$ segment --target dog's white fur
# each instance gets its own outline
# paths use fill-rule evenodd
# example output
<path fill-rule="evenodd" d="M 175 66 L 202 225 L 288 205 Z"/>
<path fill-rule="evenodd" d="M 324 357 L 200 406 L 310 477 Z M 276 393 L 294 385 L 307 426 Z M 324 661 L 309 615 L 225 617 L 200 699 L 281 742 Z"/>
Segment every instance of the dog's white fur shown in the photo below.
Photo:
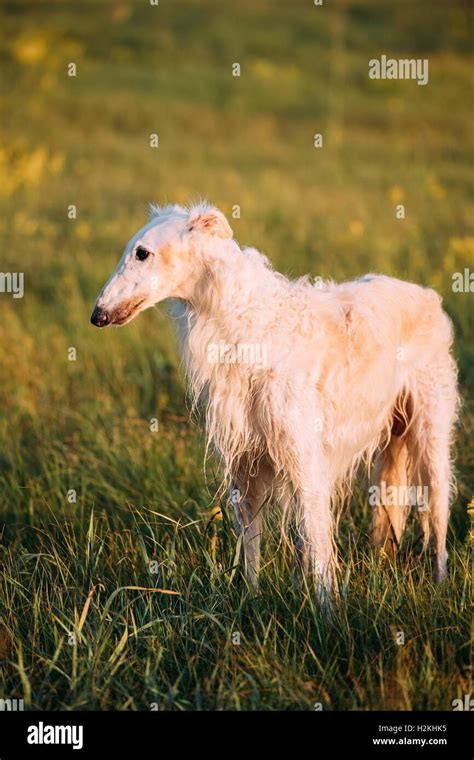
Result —
<path fill-rule="evenodd" d="M 452 327 L 436 292 L 386 276 L 372 275 L 340 285 L 329 283 L 316 287 L 306 278 L 293 281 L 274 271 L 265 257 L 253 248 L 240 248 L 224 215 L 217 208 L 201 203 L 188 210 L 180 206 L 152 207 L 151 220 L 130 241 L 116 270 L 98 297 L 96 308 L 108 314 L 110 323 L 124 324 L 142 310 L 166 298 L 175 299 L 173 309 L 179 324 L 182 350 L 193 400 L 205 400 L 207 438 L 219 454 L 233 495 L 234 509 L 244 545 L 248 577 L 256 584 L 259 565 L 262 506 L 275 494 L 298 525 L 301 553 L 322 598 L 334 588 L 336 557 L 334 545 L 335 504 L 337 495 L 344 492 L 361 461 L 373 462 L 375 481 L 392 487 L 418 483 L 429 488 L 428 510 L 419 513 L 426 548 L 431 538 L 435 556 L 434 575 L 439 581 L 446 573 L 446 539 L 452 478 L 450 447 L 458 400 L 455 362 L 451 355 Z M 379 499 L 372 514 L 375 546 L 394 551 L 400 542 L 408 511 L 406 502 L 384 503 Z M 265 347 L 266 364 L 209 360 L 209 346 L 220 345 Z M 145 261 L 135 258 L 138 245 L 151 252 Z"/>

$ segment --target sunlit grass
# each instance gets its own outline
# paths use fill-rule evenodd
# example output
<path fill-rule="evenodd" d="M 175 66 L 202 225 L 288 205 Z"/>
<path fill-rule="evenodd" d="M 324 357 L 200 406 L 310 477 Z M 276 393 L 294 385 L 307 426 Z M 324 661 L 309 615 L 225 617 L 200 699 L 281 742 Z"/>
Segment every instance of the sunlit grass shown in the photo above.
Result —
<path fill-rule="evenodd" d="M 333 620 L 329 622 L 307 592 L 297 591 L 292 581 L 292 547 L 270 546 L 259 595 L 252 595 L 236 571 L 235 539 L 226 519 L 161 516 L 143 507 L 110 517 L 105 511 L 78 514 L 73 520 L 58 511 L 45 517 L 44 526 L 8 528 L 17 535 L 3 555 L 6 573 L 1 587 L 7 609 L 1 633 L 7 661 L 2 665 L 8 692 L 23 693 L 27 683 L 31 708 L 78 708 L 181 709 L 314 709 L 317 702 L 325 709 L 450 709 L 451 700 L 468 690 L 466 672 L 470 590 L 467 551 L 460 546 L 452 553 L 450 578 L 443 590 L 432 587 L 428 565 L 404 560 L 396 569 L 381 563 L 365 550 L 366 537 L 351 539 L 349 557 L 340 576 L 340 601 Z M 22 667 L 18 662 L 21 641 Z M 342 541 L 344 554 L 349 542 Z"/>

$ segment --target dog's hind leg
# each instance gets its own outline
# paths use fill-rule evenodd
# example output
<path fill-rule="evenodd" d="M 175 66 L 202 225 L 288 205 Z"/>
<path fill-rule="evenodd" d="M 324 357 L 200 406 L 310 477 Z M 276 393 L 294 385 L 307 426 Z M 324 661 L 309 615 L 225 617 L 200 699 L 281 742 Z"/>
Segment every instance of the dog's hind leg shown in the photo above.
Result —
<path fill-rule="evenodd" d="M 407 498 L 408 494 L 408 452 L 405 440 L 392 432 L 388 445 L 378 454 L 375 462 L 373 482 L 377 489 L 373 509 L 372 521 L 373 539 L 375 546 L 378 550 L 384 550 L 391 558 L 395 555 L 400 544 L 405 527 L 408 510 Z"/>
<path fill-rule="evenodd" d="M 246 578 L 254 588 L 258 588 L 258 577 L 260 566 L 260 551 L 263 516 L 262 511 L 266 500 L 270 493 L 273 479 L 273 472 L 270 466 L 263 462 L 258 463 L 254 472 L 245 460 L 241 460 L 239 467 L 235 470 L 230 489 L 230 500 L 233 510 L 236 530 L 243 543 L 244 566 Z"/>
<path fill-rule="evenodd" d="M 417 484 L 427 491 L 427 503 L 418 508 L 418 514 L 425 536 L 424 549 L 430 541 L 434 553 L 433 577 L 436 582 L 442 581 L 446 574 L 447 556 L 446 543 L 449 515 L 449 504 L 453 481 L 450 457 L 450 446 L 454 422 L 456 417 L 458 400 L 457 391 L 456 366 L 449 356 L 444 365 L 431 368 L 417 377 L 417 401 L 414 414 L 414 423 L 408 432 L 407 443 L 411 460 L 413 460 Z"/>

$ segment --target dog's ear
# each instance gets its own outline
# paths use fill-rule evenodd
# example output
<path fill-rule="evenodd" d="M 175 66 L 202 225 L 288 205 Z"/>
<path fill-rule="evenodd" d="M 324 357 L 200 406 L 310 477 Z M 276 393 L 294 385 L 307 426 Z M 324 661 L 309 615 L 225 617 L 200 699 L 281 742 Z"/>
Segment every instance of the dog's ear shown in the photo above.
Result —
<path fill-rule="evenodd" d="M 188 231 L 195 231 L 204 232 L 225 239 L 232 238 L 233 232 L 226 218 L 222 212 L 215 207 L 203 206 L 197 206 L 190 210 L 190 217 L 188 225 Z"/>

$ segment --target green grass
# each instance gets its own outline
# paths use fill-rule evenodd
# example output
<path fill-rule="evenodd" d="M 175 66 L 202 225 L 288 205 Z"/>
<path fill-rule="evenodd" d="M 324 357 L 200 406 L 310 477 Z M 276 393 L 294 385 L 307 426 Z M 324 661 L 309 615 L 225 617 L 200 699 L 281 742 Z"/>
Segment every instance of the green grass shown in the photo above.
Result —
<path fill-rule="evenodd" d="M 325 709 L 451 709 L 452 700 L 470 692 L 470 567 L 467 505 L 473 495 L 472 389 L 474 378 L 472 293 L 452 293 L 452 275 L 474 261 L 472 146 L 469 95 L 473 88 L 468 16 L 466 4 L 351 2 L 316 9 L 310 2 L 240 2 L 231 6 L 206 0 L 148 8 L 146 2 L 21 2 L 3 2 L 0 55 L 5 100 L 0 168 L 1 271 L 25 272 L 25 297 L 18 301 L 2 293 L 0 329 L 0 543 L 0 697 L 23 698 L 29 708 L 58 709 L 270 709 L 312 710 L 317 702 Z M 206 195 L 228 213 L 239 203 L 242 217 L 232 221 L 238 241 L 263 249 L 282 272 L 345 279 L 375 270 L 436 287 L 455 325 L 463 408 L 454 452 L 459 491 L 451 511 L 449 579 L 437 589 L 431 584 L 429 558 L 419 564 L 411 551 L 418 543 L 412 525 L 396 567 L 378 561 L 371 552 L 367 488 L 363 480 L 340 524 L 341 599 L 332 624 L 324 618 L 308 590 L 294 590 L 292 545 L 278 541 L 274 523 L 265 545 L 260 594 L 251 595 L 238 570 L 238 543 L 228 520 L 212 518 L 219 473 L 214 460 L 204 469 L 203 436 L 188 418 L 174 332 L 162 309 L 151 310 L 122 330 L 96 331 L 88 322 L 96 294 L 117 263 L 123 245 L 144 220 L 148 200 L 185 202 Z M 429 58 L 430 83 L 371 81 L 367 77 L 368 60 L 382 53 Z M 70 60 L 79 66 L 75 80 L 64 73 Z M 160 134 L 159 150 L 147 148 L 152 132 Z M 395 205 L 405 203 L 406 220 L 395 219 Z M 314 133 L 324 134 L 324 149 L 313 148 Z M 242 77 L 231 77 L 232 62 L 241 62 Z M 78 219 L 68 220 L 68 205 L 77 205 Z M 154 416 L 160 421 L 158 433 L 149 431 Z M 76 348 L 76 361 L 68 361 L 68 348 Z M 158 562 L 158 573 L 150 573 L 149 561 Z"/>
<path fill-rule="evenodd" d="M 453 697 L 469 692 L 466 674 L 469 588 L 468 553 L 461 547 L 452 555 L 449 580 L 442 590 L 432 586 L 427 568 L 405 560 L 397 569 L 381 566 L 366 551 L 367 538 L 354 524 L 342 543 L 350 558 L 342 573 L 340 603 L 333 623 L 329 623 L 308 594 L 294 590 L 291 550 L 271 543 L 267 550 L 260 594 L 252 597 L 236 571 L 236 542 L 227 522 L 193 518 L 191 501 L 180 511 L 180 520 L 161 516 L 140 505 L 111 517 L 105 509 L 71 518 L 67 510 L 44 517 L 40 526 L 12 526 L 22 550 L 17 552 L 15 542 L 4 552 L 9 574 L 4 587 L 7 637 L 14 636 L 17 659 L 6 681 L 31 699 L 31 706 L 52 709 L 88 708 L 179 709 L 314 709 L 317 702 L 325 709 L 450 709 Z M 405 644 L 397 644 L 398 634 L 404 633 Z"/>

